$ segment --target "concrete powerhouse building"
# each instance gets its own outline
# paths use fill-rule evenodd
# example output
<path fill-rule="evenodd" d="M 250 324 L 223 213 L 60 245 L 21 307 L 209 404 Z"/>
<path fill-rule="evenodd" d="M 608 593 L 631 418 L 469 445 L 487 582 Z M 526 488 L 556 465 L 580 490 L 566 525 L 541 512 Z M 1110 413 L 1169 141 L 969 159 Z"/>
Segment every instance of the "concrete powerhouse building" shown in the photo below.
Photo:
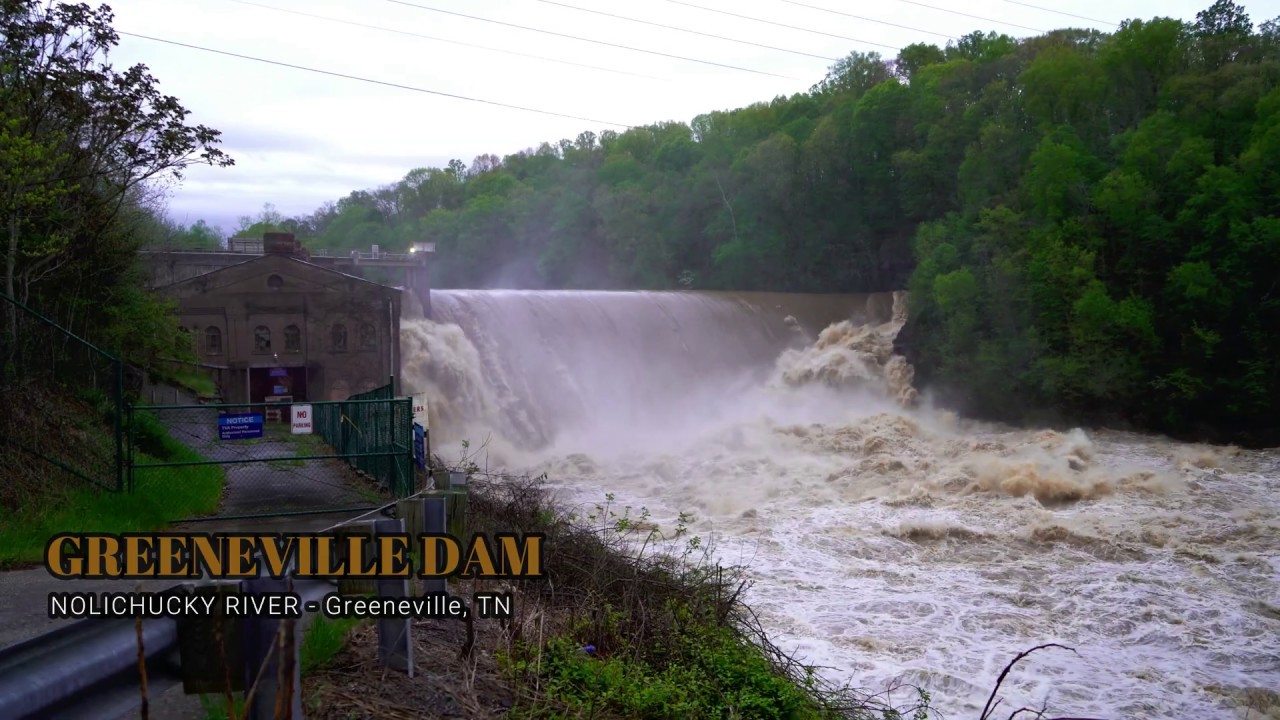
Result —
<path fill-rule="evenodd" d="M 401 291 L 313 263 L 291 233 L 267 233 L 261 255 L 155 289 L 176 302 L 181 325 L 190 334 L 198 362 L 216 372 L 225 402 L 252 402 L 337 400 L 384 385 L 400 372 L 399 343 Z"/>

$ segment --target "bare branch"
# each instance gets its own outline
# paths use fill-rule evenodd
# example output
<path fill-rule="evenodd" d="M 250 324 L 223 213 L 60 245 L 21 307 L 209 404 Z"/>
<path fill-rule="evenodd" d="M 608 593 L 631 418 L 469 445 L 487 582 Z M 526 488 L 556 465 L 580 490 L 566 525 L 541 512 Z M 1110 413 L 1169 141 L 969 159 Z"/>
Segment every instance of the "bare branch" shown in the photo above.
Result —
<path fill-rule="evenodd" d="M 1067 650 L 1078 655 L 1074 649 L 1057 643 L 1046 643 L 1022 652 L 1015 656 L 1004 668 L 998 677 L 997 681 L 980 716 L 980 720 L 988 720 L 990 714 L 995 708 L 993 703 L 1002 684 L 1009 673 L 1016 664 L 1031 654 L 1042 649 L 1058 648 Z"/>

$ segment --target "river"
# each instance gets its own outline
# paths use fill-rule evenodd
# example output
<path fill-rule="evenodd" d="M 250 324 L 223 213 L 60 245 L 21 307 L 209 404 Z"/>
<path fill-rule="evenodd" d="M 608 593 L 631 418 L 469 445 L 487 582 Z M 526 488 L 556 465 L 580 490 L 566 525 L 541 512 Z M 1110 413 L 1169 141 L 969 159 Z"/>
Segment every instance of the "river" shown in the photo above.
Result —
<path fill-rule="evenodd" d="M 464 439 L 478 462 L 494 470 L 547 474 L 569 503 L 600 503 L 611 492 L 617 507 L 647 508 L 665 528 L 682 512 L 693 515 L 690 531 L 711 541 L 724 562 L 748 565 L 755 583 L 748 597 L 777 644 L 824 668 L 825 677 L 877 692 L 896 681 L 925 686 L 948 717 L 977 717 L 1001 669 L 1017 652 L 1051 641 L 1075 650 L 1042 650 L 1021 663 L 1003 686 L 1006 710 L 1046 702 L 1053 713 L 1113 718 L 1245 718 L 1280 717 L 1280 452 L 1185 444 L 1153 436 L 1099 429 L 1027 430 L 969 421 L 933 407 L 912 385 L 911 367 L 892 353 L 892 338 L 905 322 L 904 294 L 817 296 L 754 293 L 458 291 L 433 291 L 433 320 L 402 320 L 405 386 L 429 393 L 433 450 L 448 460 L 458 459 Z"/>

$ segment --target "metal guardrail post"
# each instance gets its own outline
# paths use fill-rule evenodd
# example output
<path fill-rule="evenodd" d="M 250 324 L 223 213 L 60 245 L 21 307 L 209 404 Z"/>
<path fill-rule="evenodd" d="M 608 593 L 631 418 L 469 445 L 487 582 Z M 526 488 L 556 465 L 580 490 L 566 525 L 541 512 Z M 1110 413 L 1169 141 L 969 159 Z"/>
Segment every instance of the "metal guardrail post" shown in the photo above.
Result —
<path fill-rule="evenodd" d="M 123 423 L 125 422 L 124 403 L 124 362 L 118 359 L 114 363 L 114 427 L 116 485 L 115 490 L 119 492 L 125 489 L 126 482 L 126 470 Z"/>

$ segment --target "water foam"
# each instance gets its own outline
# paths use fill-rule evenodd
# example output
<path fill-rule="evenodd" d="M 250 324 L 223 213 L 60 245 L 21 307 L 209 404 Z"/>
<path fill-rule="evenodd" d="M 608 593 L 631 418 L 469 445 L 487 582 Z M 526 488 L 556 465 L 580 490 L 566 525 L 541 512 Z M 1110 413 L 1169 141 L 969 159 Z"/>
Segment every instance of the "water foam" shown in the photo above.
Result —
<path fill-rule="evenodd" d="M 892 353 L 892 338 L 905 319 L 903 297 L 853 298 L 859 318 L 834 318 L 815 332 L 795 307 L 693 296 L 441 294 L 450 322 L 405 321 L 406 380 L 430 391 L 435 448 L 491 436 L 490 463 L 549 475 L 569 502 L 599 502 L 607 492 L 669 526 L 682 511 L 695 514 L 694 532 L 716 538 L 722 560 L 748 564 L 757 580 L 750 599 L 779 640 L 836 678 L 878 690 L 896 680 L 924 684 L 947 713 L 975 714 L 1005 662 L 1020 650 L 1050 641 L 1078 649 L 1037 653 L 1006 681 L 1006 704 L 1035 705 L 1047 698 L 1058 710 L 1102 716 L 1227 717 L 1251 702 L 1264 714 L 1265 688 L 1280 687 L 1280 560 L 1280 454 L 1186 445 L 1129 433 L 1024 431 L 962 420 L 926 407 L 911 387 L 911 367 Z M 750 315 L 766 309 L 777 317 L 770 324 Z M 709 352 L 727 342 L 733 352 Z"/>

